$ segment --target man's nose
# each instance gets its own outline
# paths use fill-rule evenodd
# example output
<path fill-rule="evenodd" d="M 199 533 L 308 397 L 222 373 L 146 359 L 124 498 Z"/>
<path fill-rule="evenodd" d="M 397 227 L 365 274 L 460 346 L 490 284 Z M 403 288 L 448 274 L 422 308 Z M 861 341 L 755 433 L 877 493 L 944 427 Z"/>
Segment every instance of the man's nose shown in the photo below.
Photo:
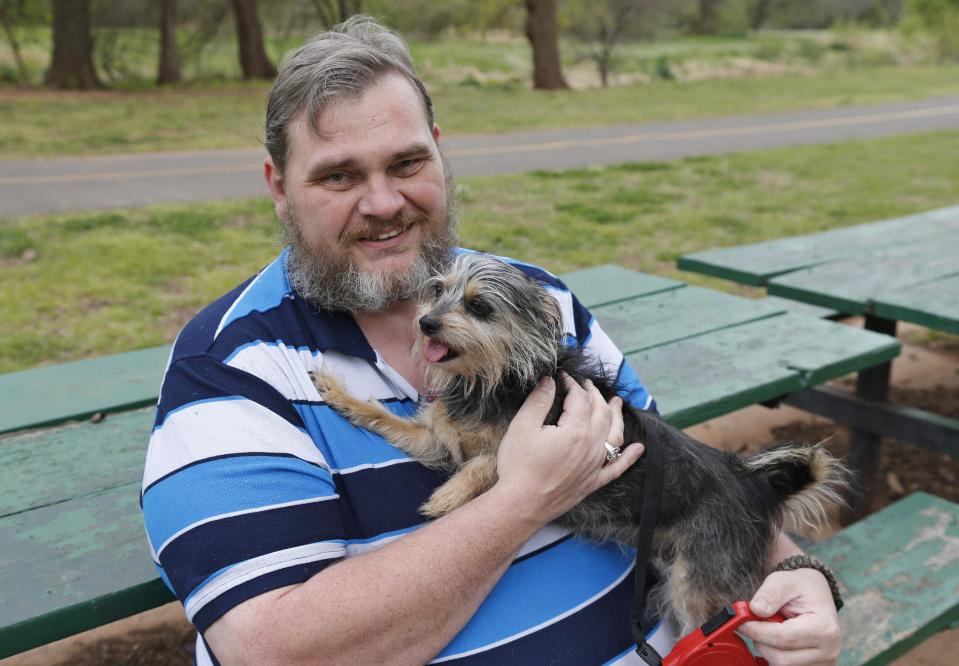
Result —
<path fill-rule="evenodd" d="M 391 179 L 385 176 L 374 176 L 368 181 L 367 188 L 358 205 L 358 212 L 363 216 L 380 218 L 386 220 L 393 218 L 403 207 L 405 200 L 403 196 L 395 187 Z"/>

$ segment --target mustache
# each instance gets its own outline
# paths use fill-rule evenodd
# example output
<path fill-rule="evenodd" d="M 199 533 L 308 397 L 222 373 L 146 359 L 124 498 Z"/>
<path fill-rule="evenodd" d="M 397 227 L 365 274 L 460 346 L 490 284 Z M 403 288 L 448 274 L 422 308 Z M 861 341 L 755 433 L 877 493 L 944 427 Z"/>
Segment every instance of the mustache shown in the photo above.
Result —
<path fill-rule="evenodd" d="M 393 230 L 404 231 L 416 223 L 428 221 L 428 217 L 425 213 L 412 209 L 403 208 L 391 218 L 387 219 L 372 217 L 365 217 L 362 222 L 346 230 L 341 237 L 341 245 L 345 246 L 359 240 L 373 238 Z"/>

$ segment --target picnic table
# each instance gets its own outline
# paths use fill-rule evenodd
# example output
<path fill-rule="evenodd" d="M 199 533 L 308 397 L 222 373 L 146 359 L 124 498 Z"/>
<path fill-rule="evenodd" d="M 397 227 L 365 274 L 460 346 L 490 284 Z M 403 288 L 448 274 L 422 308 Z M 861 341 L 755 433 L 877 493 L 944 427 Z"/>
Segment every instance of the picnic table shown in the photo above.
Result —
<path fill-rule="evenodd" d="M 168 346 L 0 375 L 0 467 L 3 471 L 0 488 L 0 658 L 161 605 L 173 599 L 152 564 L 138 505 L 140 477 Z M 563 277 L 601 322 L 653 392 L 663 415 L 680 428 L 748 406 L 793 394 L 838 377 L 890 361 L 901 349 L 895 338 L 789 312 L 781 303 L 751 300 L 611 265 L 573 272 Z M 958 556 L 947 546 L 959 539 L 959 506 L 919 493 L 890 508 L 899 511 L 871 524 L 867 520 L 811 548 L 839 570 L 847 598 L 846 665 L 905 649 L 953 618 L 959 605 L 952 591 L 959 588 L 959 567 L 947 566 Z M 935 556 L 946 564 L 935 571 L 903 568 L 902 563 Z"/>
<path fill-rule="evenodd" d="M 898 321 L 908 322 L 955 334 L 959 333 L 959 205 L 902 217 L 789 238 L 688 254 L 678 259 L 679 268 L 757 286 L 765 286 L 769 295 L 831 309 L 848 316 L 863 315 L 865 329 L 895 336 Z M 877 482 L 877 466 L 881 437 L 886 436 L 959 457 L 959 420 L 917 409 L 891 404 L 888 399 L 891 363 L 885 363 L 859 372 L 854 396 L 833 387 L 818 387 L 791 395 L 786 402 L 853 427 L 850 465 L 861 474 L 861 498 L 869 497 Z M 864 502 L 853 510 L 850 519 L 864 514 Z"/>

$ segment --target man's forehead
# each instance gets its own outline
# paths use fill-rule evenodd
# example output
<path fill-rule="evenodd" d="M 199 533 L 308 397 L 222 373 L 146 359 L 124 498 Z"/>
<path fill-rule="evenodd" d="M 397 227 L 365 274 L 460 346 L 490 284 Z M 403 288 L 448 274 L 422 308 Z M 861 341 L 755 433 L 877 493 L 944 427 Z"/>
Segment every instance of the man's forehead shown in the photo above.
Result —
<path fill-rule="evenodd" d="M 299 147 L 309 152 L 308 161 L 336 159 L 345 159 L 355 152 L 368 153 L 371 149 L 386 153 L 409 152 L 415 144 L 432 143 L 432 134 L 421 99 L 409 82 L 400 75 L 387 75 L 380 78 L 361 93 L 336 99 L 318 111 L 312 124 L 308 123 L 304 112 L 299 113 L 288 126 L 290 158 Z"/>

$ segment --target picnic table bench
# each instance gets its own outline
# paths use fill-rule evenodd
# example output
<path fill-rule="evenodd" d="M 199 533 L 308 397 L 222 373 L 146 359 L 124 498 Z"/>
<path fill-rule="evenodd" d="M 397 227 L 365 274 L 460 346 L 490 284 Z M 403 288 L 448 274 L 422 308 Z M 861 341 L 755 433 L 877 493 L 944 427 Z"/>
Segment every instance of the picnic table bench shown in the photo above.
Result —
<path fill-rule="evenodd" d="M 160 605 L 173 599 L 152 564 L 138 505 L 140 475 L 153 417 L 158 390 L 169 347 L 161 347 L 0 376 L 0 398 L 4 407 L 0 422 L 0 492 L 0 659 Z M 887 336 L 792 313 L 772 302 L 759 302 L 613 266 L 604 266 L 567 274 L 564 278 L 598 318 L 653 391 L 663 416 L 682 428 L 734 410 L 801 391 L 831 379 L 890 361 L 901 349 L 897 341 Z M 959 577 L 955 544 L 959 541 L 959 506 L 920 492 L 811 548 L 838 570 L 847 601 L 841 617 L 844 627 L 844 665 L 884 662 L 956 618 Z"/>
<path fill-rule="evenodd" d="M 865 329 L 895 335 L 898 320 L 954 334 L 959 333 L 959 205 L 907 216 L 806 235 L 688 254 L 679 258 L 678 267 L 755 286 L 765 286 L 770 296 L 833 309 L 845 315 L 863 315 Z M 790 395 L 786 402 L 853 427 L 850 463 L 860 474 L 863 497 L 868 497 L 877 483 L 877 462 L 883 435 L 959 457 L 959 420 L 942 415 L 894 404 L 888 400 L 891 365 L 886 362 L 858 373 L 855 395 L 830 387 L 817 387 Z M 852 515 L 862 515 L 862 505 Z"/>

